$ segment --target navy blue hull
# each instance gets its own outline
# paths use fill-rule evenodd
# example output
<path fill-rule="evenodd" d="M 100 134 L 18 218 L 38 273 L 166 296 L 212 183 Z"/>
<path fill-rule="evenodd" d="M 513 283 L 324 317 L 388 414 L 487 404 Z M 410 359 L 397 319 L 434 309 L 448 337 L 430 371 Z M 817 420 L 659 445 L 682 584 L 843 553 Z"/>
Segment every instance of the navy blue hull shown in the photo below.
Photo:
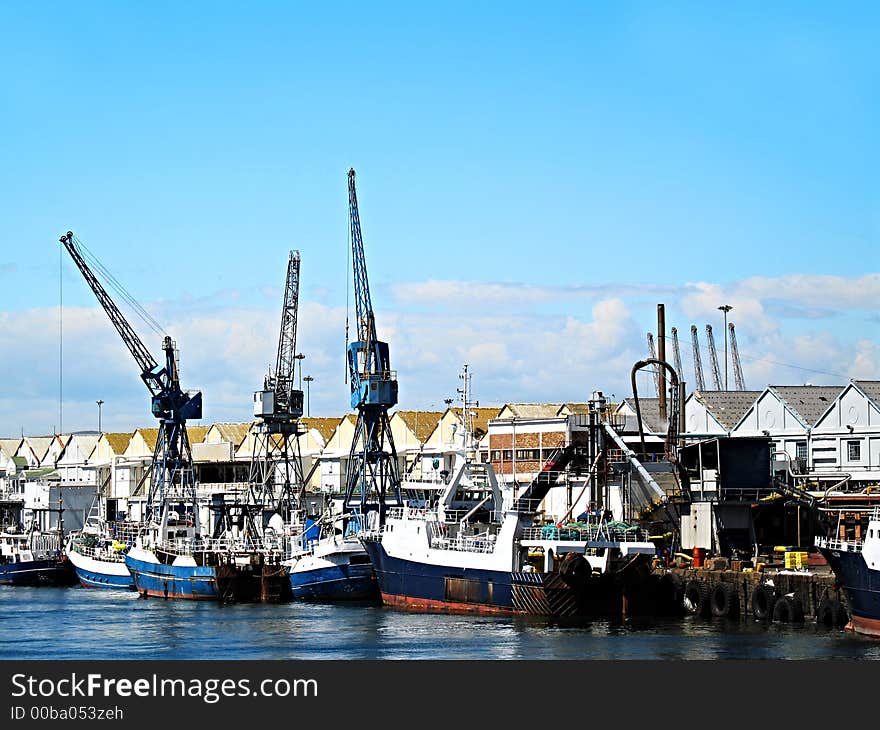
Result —
<path fill-rule="evenodd" d="M 868 567 L 863 558 L 861 552 L 853 552 L 836 549 L 820 548 L 822 554 L 828 562 L 838 581 L 844 589 L 850 605 L 850 614 L 853 627 L 858 632 L 880 636 L 880 570 L 874 570 Z"/>
<path fill-rule="evenodd" d="M 384 604 L 412 610 L 460 613 L 503 614 L 529 611 L 514 600 L 514 582 L 532 583 L 541 590 L 541 575 L 489 570 L 456 568 L 448 566 L 436 565 L 396 558 L 388 555 L 379 540 L 363 540 L 364 548 L 372 560 Z"/>
<path fill-rule="evenodd" d="M 379 599 L 379 588 L 372 566 L 368 564 L 357 564 L 353 565 L 342 565 L 314 570 L 290 573 L 290 582 L 293 599 L 324 601 L 355 600 L 362 601 Z"/>
<path fill-rule="evenodd" d="M 77 579 L 71 565 L 66 561 L 52 559 L 0 564 L 0 585 L 29 586 L 39 586 L 43 585 L 58 586 L 64 586 L 75 585 Z"/>

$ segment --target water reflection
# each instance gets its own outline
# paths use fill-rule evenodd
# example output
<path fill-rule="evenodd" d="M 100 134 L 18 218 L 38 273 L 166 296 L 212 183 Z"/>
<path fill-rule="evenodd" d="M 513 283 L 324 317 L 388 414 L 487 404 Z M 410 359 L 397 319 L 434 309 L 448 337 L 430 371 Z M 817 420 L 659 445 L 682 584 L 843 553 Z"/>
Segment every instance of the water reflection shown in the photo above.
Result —
<path fill-rule="evenodd" d="M 880 658 L 880 641 L 810 624 L 800 627 L 696 618 L 616 621 L 552 620 L 533 617 L 494 617 L 413 614 L 367 605 L 324 605 L 306 604 L 221 606 L 216 604 L 139 598 L 134 592 L 91 591 L 79 588 L 0 588 L 0 658 L 112 659 L 116 658 L 171 659 L 606 659 L 702 659 L 790 658 L 795 659 Z"/>

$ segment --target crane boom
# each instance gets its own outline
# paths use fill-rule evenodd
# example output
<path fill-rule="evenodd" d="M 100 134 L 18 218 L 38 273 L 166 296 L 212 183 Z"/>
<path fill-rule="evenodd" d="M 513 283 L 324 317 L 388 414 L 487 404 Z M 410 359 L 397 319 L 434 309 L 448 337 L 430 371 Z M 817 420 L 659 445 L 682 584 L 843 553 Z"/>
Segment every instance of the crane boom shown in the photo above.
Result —
<path fill-rule="evenodd" d="M 384 518 L 385 498 L 389 491 L 394 493 L 398 502 L 402 504 L 398 458 L 389 422 L 388 410 L 398 402 L 398 385 L 395 373 L 390 369 L 389 344 L 378 340 L 370 295 L 355 183 L 355 171 L 351 168 L 348 173 L 348 185 L 351 247 L 358 340 L 348 346 L 347 355 L 351 392 L 351 405 L 359 411 L 355 436 L 351 444 L 344 506 L 351 507 L 354 494 L 359 492 L 361 509 L 365 511 L 369 495 L 375 495 L 378 499 L 380 521 Z"/>
<path fill-rule="evenodd" d="M 77 240 L 71 231 L 59 239 L 70 255 L 141 369 L 141 377 L 152 395 L 151 412 L 160 422 L 151 465 L 150 486 L 143 521 L 157 523 L 163 532 L 170 518 L 180 520 L 182 507 L 185 519 L 192 520 L 198 534 L 199 517 L 197 496 L 191 451 L 186 425 L 187 419 L 202 419 L 202 392 L 186 393 L 180 387 L 175 344 L 169 336 L 164 336 L 162 346 L 165 357 L 165 366 L 159 366 L 99 281 L 80 253 Z"/>
<path fill-rule="evenodd" d="M 682 364 L 680 354 L 680 349 L 677 328 L 672 326 L 671 330 L 674 364 L 679 381 L 680 383 L 683 378 Z"/>
<path fill-rule="evenodd" d="M 693 355 L 695 378 L 697 390 L 705 391 L 705 383 L 700 351 L 700 347 L 698 339 L 698 330 L 696 325 L 691 325 L 691 331 Z"/>
<path fill-rule="evenodd" d="M 746 390 L 744 379 L 735 333 L 734 322 L 728 324 L 731 351 L 731 355 L 733 362 L 736 388 L 739 392 Z"/>
<path fill-rule="evenodd" d="M 649 358 L 653 360 L 657 360 L 653 333 L 649 332 L 647 334 L 647 339 Z M 660 382 L 660 374 L 658 369 L 654 371 L 655 396 L 659 397 L 661 385 Z"/>
<path fill-rule="evenodd" d="M 722 390 L 721 382 L 721 378 L 714 339 L 713 331 L 711 325 L 707 323 L 706 328 L 710 359 L 710 363 L 713 380 L 715 386 L 715 390 Z"/>
<path fill-rule="evenodd" d="M 125 344 L 140 367 L 142 379 L 153 395 L 157 395 L 162 389 L 157 377 L 157 363 L 149 351 L 85 261 L 80 251 L 81 244 L 70 230 L 59 238 L 83 276 Z"/>

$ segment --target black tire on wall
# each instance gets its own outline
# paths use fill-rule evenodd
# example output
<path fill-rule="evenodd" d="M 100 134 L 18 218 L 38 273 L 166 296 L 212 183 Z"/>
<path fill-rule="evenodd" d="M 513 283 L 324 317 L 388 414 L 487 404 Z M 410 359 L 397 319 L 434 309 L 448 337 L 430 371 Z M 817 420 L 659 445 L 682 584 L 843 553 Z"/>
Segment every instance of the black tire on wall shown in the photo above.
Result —
<path fill-rule="evenodd" d="M 782 596 L 778 598 L 774 606 L 773 613 L 773 622 L 796 624 L 804 622 L 804 614 L 802 605 L 799 599 L 795 597 Z"/>
<path fill-rule="evenodd" d="M 751 597 L 752 613 L 755 619 L 762 621 L 768 621 L 772 619 L 774 606 L 776 601 L 776 595 L 773 587 L 766 584 L 760 584 L 754 588 Z"/>
<path fill-rule="evenodd" d="M 710 601 L 711 612 L 713 616 L 720 617 L 728 617 L 733 618 L 739 616 L 739 596 L 735 586 L 729 583 L 725 583 L 721 582 L 716 585 L 711 592 Z"/>
<path fill-rule="evenodd" d="M 709 588 L 706 582 L 696 579 L 692 579 L 687 584 L 685 588 L 683 602 L 686 610 L 690 613 L 702 616 L 709 616 Z"/>
<path fill-rule="evenodd" d="M 846 625 L 848 618 L 846 610 L 840 601 L 834 598 L 826 597 L 821 600 L 817 609 L 816 619 L 819 624 L 829 627 L 837 628 L 841 628 Z"/>

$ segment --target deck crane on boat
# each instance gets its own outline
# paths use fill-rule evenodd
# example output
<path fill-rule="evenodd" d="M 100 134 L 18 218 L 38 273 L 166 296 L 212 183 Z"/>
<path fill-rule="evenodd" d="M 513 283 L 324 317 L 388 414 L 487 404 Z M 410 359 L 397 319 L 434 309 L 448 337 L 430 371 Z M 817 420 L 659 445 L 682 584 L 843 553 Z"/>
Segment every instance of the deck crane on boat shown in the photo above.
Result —
<path fill-rule="evenodd" d="M 705 390 L 705 383 L 701 359 L 699 342 L 698 337 L 698 331 L 696 325 L 691 325 L 691 332 L 696 389 L 701 391 Z"/>
<path fill-rule="evenodd" d="M 169 520 L 190 522 L 199 534 L 199 519 L 196 488 L 190 444 L 186 425 L 188 420 L 202 418 L 202 395 L 200 391 L 192 392 L 183 391 L 180 385 L 176 344 L 166 333 L 163 338 L 164 365 L 158 364 L 87 263 L 84 254 L 90 258 L 114 286 L 121 288 L 113 278 L 72 232 L 68 231 L 60 240 L 89 286 L 138 365 L 141 378 L 151 394 L 151 412 L 160 421 L 151 468 L 149 493 L 141 523 L 159 523 L 163 532 Z M 136 307 L 141 307 L 125 292 L 124 297 Z"/>
<path fill-rule="evenodd" d="M 254 393 L 254 409 L 253 446 L 249 477 L 250 492 L 249 504 L 262 512 L 261 525 L 255 526 L 260 535 L 275 515 L 279 515 L 282 524 L 288 523 L 294 510 L 298 507 L 304 483 L 299 437 L 303 412 L 303 392 L 295 387 L 296 344 L 300 274 L 300 254 L 298 250 L 291 250 L 288 257 L 279 337 L 274 370 L 270 370 L 264 379 L 263 388 Z"/>
<path fill-rule="evenodd" d="M 728 324 L 731 352 L 731 357 L 733 362 L 736 390 L 741 391 L 746 390 L 742 368 L 736 339 L 734 323 L 732 321 Z"/>
<path fill-rule="evenodd" d="M 719 391 L 723 390 L 721 383 L 721 378 L 714 338 L 713 332 L 711 324 L 707 324 L 706 327 L 707 338 L 709 350 L 711 370 L 715 389 Z"/>
<path fill-rule="evenodd" d="M 395 371 L 391 369 L 388 343 L 379 341 L 370 294 L 355 184 L 355 171 L 351 168 L 348 173 L 349 208 L 357 339 L 347 346 L 347 360 L 351 394 L 351 405 L 358 413 L 355 435 L 351 445 L 344 503 L 346 510 L 359 506 L 362 515 L 366 515 L 368 507 L 378 507 L 379 519 L 383 522 L 387 498 L 393 496 L 398 504 L 402 504 L 398 458 L 389 421 L 388 410 L 398 402 L 398 384 Z"/>

